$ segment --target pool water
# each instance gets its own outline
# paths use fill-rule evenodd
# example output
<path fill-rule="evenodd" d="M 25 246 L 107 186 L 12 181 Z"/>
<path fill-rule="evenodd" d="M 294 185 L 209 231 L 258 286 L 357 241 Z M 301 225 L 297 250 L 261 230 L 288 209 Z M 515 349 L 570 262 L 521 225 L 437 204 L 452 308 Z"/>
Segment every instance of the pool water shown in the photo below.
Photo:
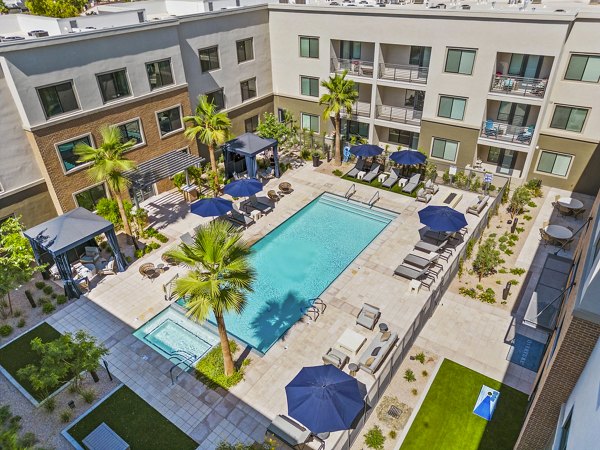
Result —
<path fill-rule="evenodd" d="M 206 354 L 213 346 L 219 343 L 218 338 L 200 325 L 195 323 L 173 308 L 167 308 L 133 333 L 135 336 L 167 358 L 172 357 L 175 362 L 177 354 L 182 359 L 187 360 L 191 363 L 196 361 Z"/>
<path fill-rule="evenodd" d="M 264 354 L 295 322 L 302 318 L 303 312 L 340 274 L 361 252 L 397 215 L 379 208 L 370 208 L 363 204 L 326 193 L 317 198 L 252 246 L 251 265 L 256 269 L 257 277 L 253 285 L 254 292 L 249 294 L 246 307 L 241 315 L 232 313 L 224 315 L 228 332 Z M 209 320 L 214 323 L 212 315 Z"/>

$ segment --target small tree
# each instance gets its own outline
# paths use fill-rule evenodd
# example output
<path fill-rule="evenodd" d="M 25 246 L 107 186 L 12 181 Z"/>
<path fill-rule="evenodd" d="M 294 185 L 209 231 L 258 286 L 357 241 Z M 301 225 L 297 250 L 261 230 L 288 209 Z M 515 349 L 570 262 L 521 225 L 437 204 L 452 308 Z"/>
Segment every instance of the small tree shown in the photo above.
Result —
<path fill-rule="evenodd" d="M 480 282 L 483 277 L 494 273 L 497 267 L 501 264 L 500 251 L 496 249 L 496 242 L 494 238 L 489 237 L 479 245 L 477 254 L 473 262 L 473 269 L 478 275 Z"/>
<path fill-rule="evenodd" d="M 282 145 L 287 142 L 293 133 L 292 129 L 284 122 L 280 122 L 274 114 L 265 112 L 259 122 L 257 128 L 257 132 L 260 137 L 274 139 L 278 141 L 279 145 Z"/>
<path fill-rule="evenodd" d="M 515 188 L 509 203 L 508 210 L 512 218 L 521 213 L 526 205 L 531 201 L 531 191 L 525 186 L 520 186 Z"/>
<path fill-rule="evenodd" d="M 5 4 L 3 0 L 0 0 L 0 14 L 8 14 L 9 11 Z"/>
<path fill-rule="evenodd" d="M 384 448 L 384 444 L 386 439 L 382 432 L 381 428 L 376 425 L 368 431 L 364 436 L 365 440 L 365 445 L 369 448 L 376 450 L 381 450 Z"/>
<path fill-rule="evenodd" d="M 27 0 L 25 4 L 31 14 L 50 17 L 61 18 L 67 18 L 79 16 L 88 2 L 87 0 Z"/>
<path fill-rule="evenodd" d="M 424 171 L 426 180 L 430 180 L 434 183 L 438 175 L 437 168 L 437 166 L 433 163 L 427 160 Z"/>
<path fill-rule="evenodd" d="M 9 307 L 10 314 L 13 315 L 10 292 L 21 285 L 30 281 L 35 273 L 44 269 L 45 266 L 36 266 L 32 265 L 34 257 L 33 250 L 27 238 L 22 234 L 24 227 L 19 218 L 9 218 L 0 225 L 0 299 L 7 298 Z"/>

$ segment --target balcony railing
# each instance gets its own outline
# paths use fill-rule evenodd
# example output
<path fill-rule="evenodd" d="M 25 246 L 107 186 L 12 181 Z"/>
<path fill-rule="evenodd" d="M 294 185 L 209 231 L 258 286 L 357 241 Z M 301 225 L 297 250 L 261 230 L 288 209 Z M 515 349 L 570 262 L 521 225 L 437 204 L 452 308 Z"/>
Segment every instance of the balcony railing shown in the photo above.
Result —
<path fill-rule="evenodd" d="M 374 64 L 372 61 L 368 61 L 353 59 L 343 59 L 331 58 L 331 72 L 342 72 L 345 70 L 351 75 L 355 76 L 372 78 L 374 71 Z"/>
<path fill-rule="evenodd" d="M 428 74 L 428 67 L 413 65 L 404 65 L 384 63 L 379 63 L 379 69 L 378 78 L 384 80 L 401 81 L 419 83 L 425 84 L 427 82 Z"/>
<path fill-rule="evenodd" d="M 531 144 L 534 128 L 533 126 L 525 127 L 512 125 L 489 120 L 483 122 L 481 132 L 481 137 L 505 142 L 509 142 L 526 145 Z"/>
<path fill-rule="evenodd" d="M 495 75 L 492 83 L 491 90 L 492 92 L 496 92 L 530 97 L 544 98 L 547 82 L 546 79 L 518 77 L 507 75 Z"/>
<path fill-rule="evenodd" d="M 395 107 L 384 105 L 376 105 L 376 118 L 378 119 L 420 126 L 422 114 L 422 111 L 404 107 Z"/>

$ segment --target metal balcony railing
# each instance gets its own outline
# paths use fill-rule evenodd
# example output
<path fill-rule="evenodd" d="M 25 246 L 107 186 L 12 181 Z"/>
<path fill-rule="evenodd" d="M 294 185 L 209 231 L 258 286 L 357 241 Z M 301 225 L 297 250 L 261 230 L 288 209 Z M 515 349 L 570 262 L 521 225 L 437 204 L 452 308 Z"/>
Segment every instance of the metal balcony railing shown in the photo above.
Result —
<path fill-rule="evenodd" d="M 384 105 L 376 105 L 376 118 L 378 119 L 420 126 L 422 114 L 422 111 L 404 107 L 395 107 Z"/>
<path fill-rule="evenodd" d="M 520 126 L 516 126 L 504 123 L 496 122 L 490 120 L 482 122 L 481 137 L 492 139 L 505 142 L 509 142 L 526 145 L 531 144 L 534 130 L 533 126 L 524 127 Z"/>
<path fill-rule="evenodd" d="M 547 80 L 538 78 L 529 78 L 506 75 L 495 75 L 492 84 L 490 91 L 494 92 L 531 97 L 543 98 L 544 97 L 547 85 Z"/>
<path fill-rule="evenodd" d="M 366 102 L 361 102 L 359 101 L 354 104 L 352 108 L 351 115 L 349 116 L 355 116 L 370 117 L 371 107 L 370 103 Z M 341 115 L 342 117 L 346 117 L 349 115 L 342 111 Z"/>
<path fill-rule="evenodd" d="M 427 82 L 428 74 L 428 67 L 413 65 L 404 65 L 384 63 L 380 63 L 379 66 L 378 78 L 384 80 L 401 81 L 425 84 Z"/>
<path fill-rule="evenodd" d="M 354 59 L 345 59 L 331 58 L 331 71 L 337 73 L 346 70 L 350 75 L 362 77 L 372 78 L 374 71 L 374 63 L 371 61 L 360 60 Z"/>

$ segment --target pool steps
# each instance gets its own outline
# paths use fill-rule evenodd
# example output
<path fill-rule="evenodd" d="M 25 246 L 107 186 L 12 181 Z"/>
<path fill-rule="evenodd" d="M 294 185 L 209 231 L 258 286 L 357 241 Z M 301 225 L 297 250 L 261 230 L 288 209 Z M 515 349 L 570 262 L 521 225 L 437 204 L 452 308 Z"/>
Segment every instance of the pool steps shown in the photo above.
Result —
<path fill-rule="evenodd" d="M 320 199 L 320 202 L 339 209 L 351 212 L 364 217 L 383 223 L 389 223 L 397 217 L 397 214 L 374 207 L 370 207 L 366 204 L 353 200 L 348 200 L 344 198 L 330 194 L 323 194 Z"/>

